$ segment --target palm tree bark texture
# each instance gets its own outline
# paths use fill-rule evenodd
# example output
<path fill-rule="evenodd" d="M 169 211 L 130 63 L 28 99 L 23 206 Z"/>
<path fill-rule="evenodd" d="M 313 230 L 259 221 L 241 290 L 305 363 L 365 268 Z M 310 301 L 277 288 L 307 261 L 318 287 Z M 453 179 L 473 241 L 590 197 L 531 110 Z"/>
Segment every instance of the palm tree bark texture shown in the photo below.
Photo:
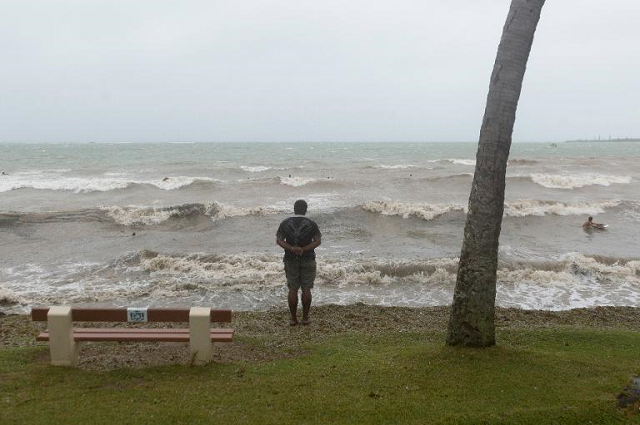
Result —
<path fill-rule="evenodd" d="M 517 107 L 527 63 L 535 32 L 545 0 L 512 0 L 493 68 L 484 116 L 480 133 L 475 171 L 469 201 L 463 241 L 446 343 L 453 346 L 470 346 L 483 347 L 495 345 L 495 327 L 494 320 L 499 239 L 504 207 L 505 177 Z"/>

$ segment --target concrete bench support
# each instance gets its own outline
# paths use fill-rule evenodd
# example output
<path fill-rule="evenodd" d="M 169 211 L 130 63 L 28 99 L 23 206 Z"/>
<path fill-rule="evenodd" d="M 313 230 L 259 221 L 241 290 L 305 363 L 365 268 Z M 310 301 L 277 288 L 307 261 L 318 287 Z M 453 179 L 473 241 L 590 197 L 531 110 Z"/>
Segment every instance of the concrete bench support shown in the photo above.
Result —
<path fill-rule="evenodd" d="M 190 340 L 190 351 L 194 364 L 201 365 L 212 361 L 212 344 L 210 335 L 211 309 L 200 307 L 191 307 L 189 314 Z"/>
<path fill-rule="evenodd" d="M 66 366 L 75 366 L 78 352 L 78 345 L 74 340 L 71 307 L 67 306 L 55 306 L 50 308 L 47 317 L 49 331 L 51 336 L 50 343 L 50 350 L 51 362 L 53 365 Z"/>

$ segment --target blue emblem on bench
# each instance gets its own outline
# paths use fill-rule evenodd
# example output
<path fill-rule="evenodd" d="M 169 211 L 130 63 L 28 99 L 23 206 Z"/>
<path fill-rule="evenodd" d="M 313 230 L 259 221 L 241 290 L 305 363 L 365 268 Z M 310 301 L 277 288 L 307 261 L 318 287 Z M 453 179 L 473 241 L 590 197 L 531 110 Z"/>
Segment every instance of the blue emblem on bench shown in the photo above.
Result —
<path fill-rule="evenodd" d="M 127 308 L 127 321 L 130 322 L 147 322 L 147 308 Z"/>

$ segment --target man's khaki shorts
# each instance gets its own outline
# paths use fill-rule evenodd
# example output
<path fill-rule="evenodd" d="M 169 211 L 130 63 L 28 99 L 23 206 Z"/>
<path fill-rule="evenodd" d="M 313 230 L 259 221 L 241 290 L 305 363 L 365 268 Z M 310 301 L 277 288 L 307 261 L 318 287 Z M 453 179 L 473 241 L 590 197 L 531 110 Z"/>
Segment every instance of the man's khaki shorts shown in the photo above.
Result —
<path fill-rule="evenodd" d="M 290 290 L 309 289 L 313 288 L 314 282 L 316 275 L 316 260 L 294 259 L 292 260 L 284 260 L 284 267 L 287 281 L 287 285 Z"/>

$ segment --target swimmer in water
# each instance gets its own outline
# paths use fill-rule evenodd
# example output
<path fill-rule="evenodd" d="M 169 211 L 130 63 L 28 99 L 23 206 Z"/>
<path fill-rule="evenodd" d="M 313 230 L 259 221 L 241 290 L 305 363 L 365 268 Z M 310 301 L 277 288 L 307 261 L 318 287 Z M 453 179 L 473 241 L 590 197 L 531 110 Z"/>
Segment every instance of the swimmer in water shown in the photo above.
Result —
<path fill-rule="evenodd" d="M 593 222 L 593 217 L 589 216 L 591 217 L 588 217 L 587 221 L 583 223 L 582 227 L 586 229 L 590 228 L 603 229 L 606 227 L 601 223 L 597 223 Z"/>

